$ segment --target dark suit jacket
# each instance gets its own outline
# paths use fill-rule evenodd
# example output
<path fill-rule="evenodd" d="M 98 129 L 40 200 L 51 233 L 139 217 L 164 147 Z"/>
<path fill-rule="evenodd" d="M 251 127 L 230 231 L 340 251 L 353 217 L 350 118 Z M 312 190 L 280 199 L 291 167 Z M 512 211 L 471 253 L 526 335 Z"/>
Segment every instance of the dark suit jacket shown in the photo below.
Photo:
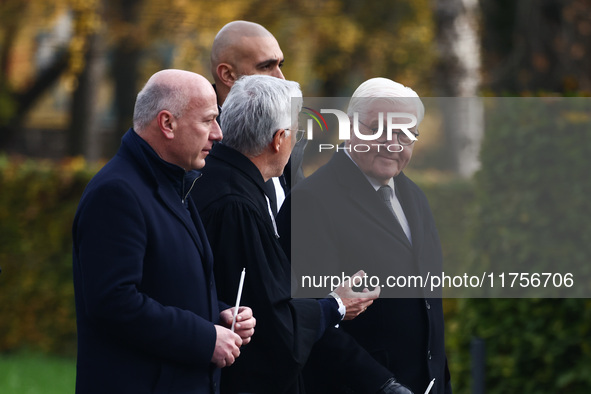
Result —
<path fill-rule="evenodd" d="M 292 264 L 300 287 L 291 291 L 304 296 L 317 296 L 326 292 L 327 287 L 303 288 L 302 275 L 350 275 L 363 268 L 368 275 L 378 275 L 384 285 L 387 276 L 406 276 L 441 272 L 442 256 L 437 230 L 426 198 L 420 189 L 402 173 L 395 178 L 397 192 L 410 226 L 413 241 L 411 245 L 400 227 L 363 174 L 351 159 L 342 151 L 336 153 L 328 163 L 295 187 L 278 216 L 279 227 L 284 246 L 291 249 Z M 397 380 L 411 388 L 416 393 L 423 393 L 432 378 L 437 378 L 431 393 L 450 393 L 451 389 L 444 346 L 444 331 L 441 299 L 436 292 L 427 294 L 429 298 L 424 297 L 425 291 L 419 287 L 401 292 L 383 286 L 381 297 L 364 313 L 352 321 L 343 323 L 344 328 L 379 361 L 393 372 Z M 312 373 L 307 378 L 313 380 L 319 378 Z"/>
<path fill-rule="evenodd" d="M 212 254 L 196 208 L 190 199 L 184 203 L 176 186 L 182 185 L 186 175 L 184 170 L 161 160 L 143 139 L 130 129 L 123 138 L 121 147 L 117 154 L 89 183 L 81 199 L 73 226 L 73 265 L 78 331 L 77 393 L 215 393 L 220 372 L 210 363 L 216 340 L 214 324 L 219 318 L 220 305 L 217 300 L 212 267 Z"/>

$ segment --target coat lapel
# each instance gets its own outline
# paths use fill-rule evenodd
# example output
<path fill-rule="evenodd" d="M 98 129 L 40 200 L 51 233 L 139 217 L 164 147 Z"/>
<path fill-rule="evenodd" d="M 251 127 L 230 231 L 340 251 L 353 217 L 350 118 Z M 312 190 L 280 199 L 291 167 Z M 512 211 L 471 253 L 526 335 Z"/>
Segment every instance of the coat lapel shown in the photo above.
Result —
<path fill-rule="evenodd" d="M 199 249 L 204 263 L 206 274 L 208 278 L 212 275 L 213 271 L 213 255 L 209 243 L 207 239 L 207 235 L 200 217 L 196 207 L 193 201 L 189 199 L 190 210 L 192 218 L 196 228 L 197 234 L 197 240 L 201 245 L 201 249 Z M 200 247 L 198 244 L 198 248 Z"/>
<path fill-rule="evenodd" d="M 417 262 L 420 261 L 421 254 L 423 249 L 422 247 L 424 242 L 424 229 L 420 221 L 421 216 L 420 207 L 418 203 L 419 198 L 413 194 L 409 185 L 409 180 L 402 171 L 394 180 L 399 199 L 410 227 L 412 238 L 412 245 L 413 253 Z"/>
<path fill-rule="evenodd" d="M 337 153 L 333 158 L 336 169 L 336 175 L 339 181 L 348 192 L 348 196 L 357 207 L 362 212 L 373 219 L 377 225 L 383 228 L 408 248 L 412 247 L 401 226 L 381 200 L 379 198 L 375 190 L 355 163 L 343 153 Z"/>
<path fill-rule="evenodd" d="M 206 258 L 203 241 L 206 238 L 201 238 L 197 228 L 200 223 L 196 223 L 187 210 L 181 203 L 178 193 L 171 187 L 166 187 L 167 183 L 162 182 L 158 182 L 157 193 L 168 208 L 183 224 L 190 234 L 203 260 L 206 260 Z"/>

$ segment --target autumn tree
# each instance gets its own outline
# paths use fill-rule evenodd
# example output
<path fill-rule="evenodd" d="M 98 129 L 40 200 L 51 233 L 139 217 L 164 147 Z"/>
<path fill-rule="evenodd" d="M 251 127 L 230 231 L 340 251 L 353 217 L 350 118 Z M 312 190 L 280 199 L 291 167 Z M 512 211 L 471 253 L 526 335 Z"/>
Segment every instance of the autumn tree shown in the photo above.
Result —
<path fill-rule="evenodd" d="M 481 0 L 482 8 L 482 41 L 487 50 L 484 54 L 484 61 L 487 66 L 483 73 L 485 87 L 496 94 L 510 95 L 537 94 L 542 92 L 568 94 L 586 92 L 591 92 L 591 58 L 589 54 L 591 50 L 591 8 L 588 0 L 523 0 L 519 1 L 503 0 Z"/>
<path fill-rule="evenodd" d="M 64 47 L 56 48 L 51 60 L 37 69 L 34 64 L 26 63 L 24 59 L 31 56 L 25 52 L 34 51 L 34 42 L 31 38 L 36 32 L 31 29 L 27 22 L 31 20 L 36 21 L 36 27 L 40 29 L 48 28 L 60 13 L 64 6 L 64 1 L 56 1 L 51 4 L 46 2 L 36 1 L 4 0 L 0 2 L 0 100 L 0 149 L 3 150 L 13 145 L 15 136 L 20 130 L 27 114 L 42 95 L 59 80 L 60 76 L 69 68 L 69 51 Z"/>
<path fill-rule="evenodd" d="M 110 157 L 119 144 L 120 137 L 130 125 L 135 97 L 141 85 L 152 73 L 166 67 L 181 68 L 197 72 L 211 79 L 209 63 L 210 48 L 216 33 L 224 24 L 237 19 L 248 20 L 262 24 L 276 36 L 287 58 L 284 70 L 287 77 L 300 82 L 306 96 L 348 96 L 362 81 L 375 76 L 387 77 L 411 86 L 424 96 L 430 93 L 430 76 L 434 58 L 432 48 L 433 24 L 430 0 L 401 0 L 394 3 L 376 2 L 359 3 L 352 0 L 293 1 L 281 0 L 271 3 L 258 0 L 231 0 L 212 2 L 202 0 L 163 2 L 156 0 L 94 0 L 90 1 L 62 0 L 51 6 L 52 13 L 42 9 L 44 2 L 37 0 L 25 2 L 10 0 L 3 2 L 21 11 L 23 23 L 15 22 L 16 29 L 12 36 L 19 36 L 19 29 L 34 15 L 41 14 L 48 25 L 55 21 L 56 15 L 71 15 L 73 27 L 70 39 L 63 49 L 62 63 L 54 62 L 56 69 L 46 86 L 50 86 L 65 76 L 67 94 L 73 94 L 69 130 L 69 154 L 85 154 L 100 146 L 87 135 L 97 128 L 91 123 L 104 118 L 96 116 L 96 92 L 99 86 L 110 86 L 112 109 L 115 119 L 102 136 L 114 136 L 110 141 L 98 141 L 107 147 L 99 154 Z M 48 80 L 39 72 L 30 72 L 30 78 L 16 90 L 3 82 L 0 100 L 13 104 L 3 107 L 3 125 L 11 125 L 12 129 L 2 136 L 12 135 L 20 128 L 14 120 L 18 112 L 21 123 L 27 112 L 16 107 L 31 108 L 22 98 L 25 88 L 36 86 L 35 81 Z M 14 59 L 14 52 L 3 44 L 4 59 Z M 7 24 L 0 28 L 10 32 L 12 28 Z M 27 57 L 31 58 L 36 50 L 32 47 Z M 9 75 L 6 81 L 14 81 L 14 73 Z M 9 42 L 10 33 L 2 38 Z"/>

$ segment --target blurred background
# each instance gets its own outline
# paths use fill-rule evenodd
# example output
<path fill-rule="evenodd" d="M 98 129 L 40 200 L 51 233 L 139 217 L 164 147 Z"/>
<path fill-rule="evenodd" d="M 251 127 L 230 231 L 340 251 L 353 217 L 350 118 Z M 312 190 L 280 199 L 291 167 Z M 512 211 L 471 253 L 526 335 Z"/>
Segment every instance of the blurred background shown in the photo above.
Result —
<path fill-rule="evenodd" d="M 401 0 L 377 1 L 331 0 L 272 1 L 248 0 L 202 1 L 198 0 L 53 0 L 0 0 L 0 269 L 0 393 L 74 393 L 76 334 L 71 273 L 71 224 L 79 198 L 87 182 L 116 151 L 122 135 L 130 127 L 135 97 L 149 76 L 164 67 L 192 70 L 213 81 L 209 71 L 209 49 L 219 28 L 236 18 L 260 23 L 275 35 L 285 55 L 284 76 L 300 83 L 305 97 L 348 97 L 363 80 L 380 75 L 413 87 L 421 97 L 505 97 L 568 100 L 558 122 L 539 110 L 527 118 L 528 99 L 510 101 L 493 120 L 461 105 L 426 121 L 407 172 L 427 194 L 437 222 L 446 261 L 472 267 L 498 260 L 514 268 L 534 262 L 558 270 L 562 262 L 577 263 L 587 275 L 591 269 L 591 178 L 591 135 L 588 97 L 591 93 L 591 0 Z M 446 319 L 446 342 L 455 393 L 587 393 L 591 387 L 591 300 L 584 298 L 509 299 L 448 299 L 444 300 Z"/>

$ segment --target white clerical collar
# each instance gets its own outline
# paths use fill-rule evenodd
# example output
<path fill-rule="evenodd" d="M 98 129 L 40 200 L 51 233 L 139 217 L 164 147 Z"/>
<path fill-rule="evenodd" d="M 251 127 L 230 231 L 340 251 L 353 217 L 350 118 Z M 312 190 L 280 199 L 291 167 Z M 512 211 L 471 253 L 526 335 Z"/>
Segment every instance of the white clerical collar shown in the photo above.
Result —
<path fill-rule="evenodd" d="M 269 199 L 266 195 L 263 196 L 265 196 L 268 208 L 268 210 L 272 223 L 274 231 L 276 238 L 280 238 L 277 227 L 276 223 L 271 207 L 271 203 Z"/>

